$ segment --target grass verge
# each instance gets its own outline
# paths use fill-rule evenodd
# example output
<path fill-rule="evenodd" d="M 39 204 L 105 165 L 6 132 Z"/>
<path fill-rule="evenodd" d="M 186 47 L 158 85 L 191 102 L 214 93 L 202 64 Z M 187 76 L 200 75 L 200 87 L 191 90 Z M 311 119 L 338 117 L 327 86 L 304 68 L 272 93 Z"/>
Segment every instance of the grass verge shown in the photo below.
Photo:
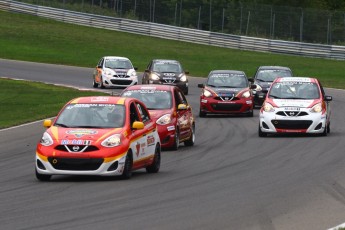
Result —
<path fill-rule="evenodd" d="M 319 78 L 325 87 L 345 88 L 345 61 L 312 58 L 245 51 L 181 42 L 107 30 L 69 24 L 28 15 L 0 11 L 0 58 L 69 65 L 87 67 L 94 67 L 101 57 L 107 55 L 125 56 L 130 58 L 139 71 L 143 71 L 150 60 L 154 58 L 167 58 L 180 60 L 185 69 L 189 70 L 191 75 L 205 77 L 212 69 L 225 69 L 244 70 L 249 77 L 253 75 L 257 67 L 261 65 L 280 65 L 290 67 L 296 76 L 310 76 Z"/>
<path fill-rule="evenodd" d="M 50 117 L 56 116 L 59 111 L 65 103 L 72 99 L 80 96 L 101 95 L 106 95 L 105 93 L 86 91 L 80 91 L 75 89 L 57 86 L 42 83 L 7 79 L 0 78 L 2 88 L 0 92 L 0 129 L 1 129 L 25 123 Z"/>

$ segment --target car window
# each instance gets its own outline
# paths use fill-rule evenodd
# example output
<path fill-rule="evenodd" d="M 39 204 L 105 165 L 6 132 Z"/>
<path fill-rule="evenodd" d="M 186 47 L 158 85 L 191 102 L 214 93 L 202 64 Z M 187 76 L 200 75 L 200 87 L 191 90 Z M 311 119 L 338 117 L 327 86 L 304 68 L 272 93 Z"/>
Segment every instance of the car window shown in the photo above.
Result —
<path fill-rule="evenodd" d="M 159 61 L 160 62 L 155 62 L 153 66 L 153 71 L 158 72 L 182 72 L 182 68 L 180 64 L 177 62 Z"/>
<path fill-rule="evenodd" d="M 103 63 L 104 59 L 102 57 L 98 63 L 98 66 L 103 66 Z"/>
<path fill-rule="evenodd" d="M 279 99 L 316 99 L 320 98 L 320 95 L 317 84 L 309 82 L 276 82 L 275 84 L 271 86 L 271 89 L 269 93 L 269 97 Z"/>
<path fill-rule="evenodd" d="M 226 73 L 214 73 L 209 76 L 206 84 L 213 87 L 220 87 L 239 88 L 243 88 L 248 87 L 248 82 L 246 76 L 242 74 Z"/>
<path fill-rule="evenodd" d="M 290 71 L 288 70 L 277 69 L 274 69 L 270 70 L 259 70 L 256 77 L 257 80 L 265 82 L 272 82 L 278 77 L 292 77 L 292 75 Z"/>
<path fill-rule="evenodd" d="M 170 109 L 172 106 L 172 97 L 171 92 L 163 90 L 159 90 L 154 87 L 146 87 L 141 89 L 135 90 L 128 90 L 124 92 L 123 92 L 122 96 L 135 98 L 141 101 L 145 104 L 146 108 L 150 110 L 155 110 Z"/>
<path fill-rule="evenodd" d="M 133 103 L 131 103 L 130 106 L 130 124 L 132 127 L 133 122 L 137 121 L 141 121 L 138 114 L 136 107 L 137 106 Z"/>
<path fill-rule="evenodd" d="M 104 66 L 105 68 L 118 69 L 129 69 L 134 68 L 129 60 L 119 59 L 106 59 L 105 62 Z"/>
<path fill-rule="evenodd" d="M 187 104 L 186 100 L 184 96 L 181 91 L 180 91 L 176 89 L 175 88 L 175 93 L 174 91 L 175 96 L 175 100 L 176 108 L 177 108 L 179 104 Z"/>
<path fill-rule="evenodd" d="M 144 123 L 148 122 L 150 119 L 148 112 L 146 110 L 141 104 L 137 103 L 136 104 L 137 107 L 142 120 Z"/>

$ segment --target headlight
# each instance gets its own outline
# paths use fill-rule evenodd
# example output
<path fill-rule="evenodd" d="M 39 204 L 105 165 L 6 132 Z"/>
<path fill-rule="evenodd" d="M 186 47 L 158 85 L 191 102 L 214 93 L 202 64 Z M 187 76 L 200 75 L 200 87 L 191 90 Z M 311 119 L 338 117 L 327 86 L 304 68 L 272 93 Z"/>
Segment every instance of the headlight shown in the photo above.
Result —
<path fill-rule="evenodd" d="M 273 106 L 269 103 L 265 102 L 263 108 L 264 111 L 267 112 L 274 112 L 275 111 Z"/>
<path fill-rule="evenodd" d="M 105 139 L 101 144 L 102 146 L 107 147 L 113 147 L 117 146 L 121 144 L 121 135 L 119 134 L 115 134 Z"/>
<path fill-rule="evenodd" d="M 182 74 L 180 78 L 180 81 L 184 82 L 187 81 L 187 78 L 185 74 Z"/>
<path fill-rule="evenodd" d="M 206 97 L 211 97 L 212 95 L 213 94 L 209 91 L 205 89 L 204 88 L 203 95 Z"/>
<path fill-rule="evenodd" d="M 104 74 L 107 75 L 113 75 L 113 71 L 109 70 L 104 70 Z"/>
<path fill-rule="evenodd" d="M 155 122 L 160 125 L 165 125 L 171 123 L 172 120 L 171 115 L 172 114 L 166 114 L 162 116 Z"/>
<path fill-rule="evenodd" d="M 40 143 L 44 146 L 49 146 L 53 144 L 53 141 L 50 135 L 46 132 L 45 132 L 42 137 L 40 141 Z"/>
<path fill-rule="evenodd" d="M 317 104 L 313 106 L 310 110 L 310 112 L 317 113 L 323 112 L 322 111 L 322 104 L 321 103 L 317 103 Z"/>
<path fill-rule="evenodd" d="M 137 75 L 136 71 L 133 71 L 130 76 L 132 77 L 136 77 Z"/>
<path fill-rule="evenodd" d="M 242 96 L 242 97 L 247 98 L 249 98 L 251 96 L 249 91 L 247 91 L 243 93 Z"/>
<path fill-rule="evenodd" d="M 159 80 L 159 75 L 158 75 L 154 73 L 153 72 L 150 76 L 150 79 L 153 80 Z"/>
<path fill-rule="evenodd" d="M 256 84 L 256 88 L 254 90 L 258 91 L 262 91 L 262 87 L 258 84 Z"/>

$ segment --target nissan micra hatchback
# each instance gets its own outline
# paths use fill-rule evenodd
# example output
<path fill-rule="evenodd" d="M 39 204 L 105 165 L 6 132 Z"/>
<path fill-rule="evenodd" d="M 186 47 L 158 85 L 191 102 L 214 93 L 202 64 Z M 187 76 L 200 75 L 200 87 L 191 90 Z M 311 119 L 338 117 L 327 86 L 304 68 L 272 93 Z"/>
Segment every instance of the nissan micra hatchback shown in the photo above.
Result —
<path fill-rule="evenodd" d="M 37 146 L 35 158 L 35 166 L 36 176 L 38 180 L 47 181 L 54 175 L 80 175 L 119 176 L 125 179 L 129 179 L 133 170 L 145 168 L 148 173 L 155 173 L 159 171 L 160 165 L 160 141 L 155 123 L 151 118 L 148 111 L 143 103 L 133 98 L 127 98 L 107 96 L 98 96 L 94 97 L 84 97 L 73 99 L 65 105 L 54 121 L 48 120 L 44 120 L 44 126 L 47 128 Z"/>
<path fill-rule="evenodd" d="M 267 134 L 278 133 L 302 133 L 319 134 L 325 136 L 330 132 L 330 121 L 331 111 L 330 106 L 331 96 L 326 96 L 323 88 L 318 80 L 314 78 L 300 77 L 289 77 L 285 78 L 277 78 L 273 83 L 267 95 L 260 112 L 260 118 L 258 134 L 261 137 L 267 136 Z"/>

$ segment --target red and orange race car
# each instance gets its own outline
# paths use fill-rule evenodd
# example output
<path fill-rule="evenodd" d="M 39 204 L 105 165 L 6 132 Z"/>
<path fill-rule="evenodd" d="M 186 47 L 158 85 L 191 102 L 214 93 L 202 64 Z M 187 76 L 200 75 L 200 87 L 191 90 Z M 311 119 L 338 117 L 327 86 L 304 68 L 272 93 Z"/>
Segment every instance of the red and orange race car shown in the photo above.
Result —
<path fill-rule="evenodd" d="M 157 85 L 154 84 L 150 85 L 137 85 L 126 88 L 121 94 L 124 97 L 133 97 L 142 101 L 148 109 L 153 120 L 157 123 L 157 127 L 161 142 L 162 147 L 177 150 L 179 146 L 179 144 L 183 142 L 185 146 L 190 146 L 194 145 L 195 139 L 195 119 L 193 115 L 191 106 L 188 103 L 186 98 L 181 89 L 176 86 L 166 85 Z"/>
<path fill-rule="evenodd" d="M 48 120 L 44 120 L 44 126 L 48 128 L 44 133 L 40 141 L 37 146 L 35 167 L 37 179 L 43 181 L 50 180 L 52 175 L 82 175 L 119 176 L 125 179 L 130 179 L 133 170 L 144 168 L 150 173 L 155 173 L 159 171 L 161 158 L 160 154 L 161 148 L 155 121 L 151 118 L 147 109 L 143 103 L 133 98 L 128 98 L 108 96 L 97 96 L 93 97 L 82 97 L 71 100 L 63 107 L 54 121 Z"/>
<path fill-rule="evenodd" d="M 200 105 L 199 116 L 204 117 L 208 114 L 244 114 L 250 117 L 254 116 L 253 115 L 253 97 L 252 93 L 250 89 L 256 88 L 255 84 L 250 86 L 249 85 L 248 79 L 243 71 L 229 70 L 214 70 L 209 73 L 206 84 L 198 84 L 198 88 L 202 88 L 200 99 Z"/>

